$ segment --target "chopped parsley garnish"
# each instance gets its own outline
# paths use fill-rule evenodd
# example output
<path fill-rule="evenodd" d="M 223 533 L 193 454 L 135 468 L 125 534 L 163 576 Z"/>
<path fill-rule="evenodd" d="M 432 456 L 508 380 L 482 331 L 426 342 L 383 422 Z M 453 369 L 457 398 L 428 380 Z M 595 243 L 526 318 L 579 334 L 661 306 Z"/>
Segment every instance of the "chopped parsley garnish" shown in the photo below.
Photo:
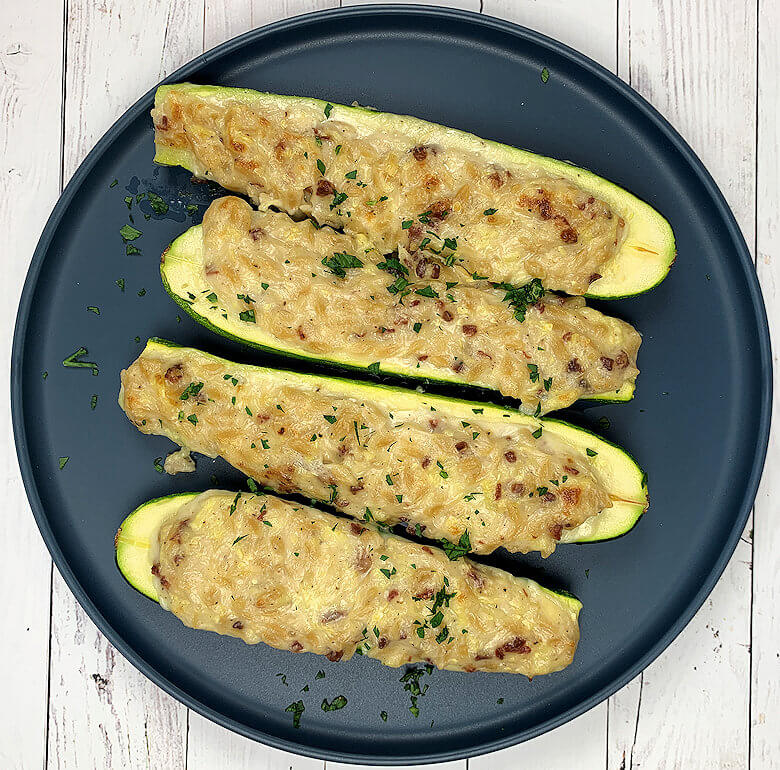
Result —
<path fill-rule="evenodd" d="M 182 400 L 188 400 L 190 396 L 196 397 L 200 392 L 204 384 L 203 382 L 190 382 L 181 394 L 179 398 Z"/>
<path fill-rule="evenodd" d="M 191 414 L 187 416 L 187 420 L 191 422 L 194 426 L 198 424 L 198 420 L 197 415 L 193 414 Z"/>
<path fill-rule="evenodd" d="M 385 711 L 381 711 L 380 714 L 380 718 L 385 722 L 387 722 L 388 716 L 387 712 Z"/>
<path fill-rule="evenodd" d="M 95 410 L 96 407 L 98 402 L 98 395 L 93 393 L 90 400 L 90 404 L 91 410 Z"/>
<path fill-rule="evenodd" d="M 164 466 L 162 461 L 162 457 L 158 457 L 154 459 L 153 464 L 154 467 L 157 472 L 162 474 L 165 471 Z"/>
<path fill-rule="evenodd" d="M 388 580 L 391 576 L 395 575 L 397 571 L 395 567 L 392 567 L 392 570 L 386 568 L 382 568 L 381 567 L 380 572 L 385 575 Z"/>
<path fill-rule="evenodd" d="M 239 319 L 245 322 L 256 323 L 255 313 L 254 309 L 247 309 L 239 313 Z"/>
<path fill-rule="evenodd" d="M 483 214 L 486 216 L 490 216 L 496 213 L 497 213 L 497 209 L 493 208 L 489 208 L 485 210 L 484 210 Z"/>
<path fill-rule="evenodd" d="M 540 426 L 537 430 L 533 431 L 531 435 L 536 439 L 538 439 L 542 436 L 543 430 L 542 426 Z"/>
<path fill-rule="evenodd" d="M 148 192 L 147 197 L 155 214 L 162 215 L 167 213 L 169 209 L 168 204 L 158 195 L 152 192 Z"/>
<path fill-rule="evenodd" d="M 146 293 L 146 289 L 144 287 L 137 292 L 137 294 L 139 297 L 143 297 Z"/>
<path fill-rule="evenodd" d="M 595 456 L 599 453 L 598 452 L 590 448 L 586 448 L 586 454 L 591 457 Z"/>
<path fill-rule="evenodd" d="M 367 367 L 368 371 L 374 374 L 379 374 L 380 372 L 380 362 L 374 362 Z"/>
<path fill-rule="evenodd" d="M 353 170 L 345 174 L 345 178 L 350 179 L 356 179 L 357 174 L 357 170 Z"/>
<path fill-rule="evenodd" d="M 324 113 L 327 119 L 328 117 L 329 119 L 332 109 L 333 109 L 333 105 L 329 103 L 327 103 L 324 108 Z"/>
<path fill-rule="evenodd" d="M 544 67 L 541 72 L 541 79 L 543 83 L 547 83 L 549 78 L 549 70 L 545 67 Z"/>
<path fill-rule="evenodd" d="M 413 224 L 413 220 L 406 220 L 402 221 L 402 229 L 409 229 Z"/>
<path fill-rule="evenodd" d="M 544 294 L 544 289 L 540 279 L 535 279 L 522 286 L 515 286 L 512 284 L 504 282 L 500 283 L 490 283 L 494 288 L 498 288 L 506 291 L 503 300 L 509 303 L 510 307 L 514 308 L 514 317 L 520 322 L 524 322 L 527 309 L 539 301 Z"/>
<path fill-rule="evenodd" d="M 299 728 L 300 726 L 301 716 L 305 710 L 305 707 L 302 700 L 299 700 L 290 704 L 285 708 L 285 712 L 293 712 L 293 728 Z"/>
<path fill-rule="evenodd" d="M 249 490 L 253 493 L 258 493 L 258 486 L 255 480 L 251 477 L 247 477 L 246 483 Z"/>
<path fill-rule="evenodd" d="M 238 492 L 232 502 L 229 511 L 229 516 L 232 516 L 235 512 L 237 505 L 239 498 L 240 500 L 241 492 Z"/>
<path fill-rule="evenodd" d="M 337 421 L 337 417 L 333 415 L 323 415 L 323 417 L 328 423 L 333 424 Z"/>
<path fill-rule="evenodd" d="M 648 475 L 646 471 L 643 471 L 641 481 L 641 486 L 642 490 L 647 488 Z"/>
<path fill-rule="evenodd" d="M 217 303 L 218 301 L 218 296 L 213 292 L 212 292 L 206 296 L 206 298 L 209 302 L 213 303 Z"/>
<path fill-rule="evenodd" d="M 125 225 L 118 231 L 125 242 L 134 240 L 141 236 L 142 232 L 130 225 Z"/>
<path fill-rule="evenodd" d="M 325 678 L 325 672 L 322 670 L 318 670 L 317 674 L 315 675 L 315 679 L 318 680 L 324 678 Z"/>
<path fill-rule="evenodd" d="M 249 536 L 247 535 L 241 535 L 243 536 L 239 536 L 233 541 L 232 545 L 234 545 L 236 544 L 247 537 Z"/>
<path fill-rule="evenodd" d="M 60 457 L 58 458 L 59 470 L 62 470 L 65 466 L 69 460 L 69 457 L 65 456 L 66 457 Z"/>
<path fill-rule="evenodd" d="M 98 307 L 96 306 L 88 306 L 87 305 L 86 310 L 93 313 L 97 315 L 100 315 L 100 311 Z"/>
<path fill-rule="evenodd" d="M 539 377 L 538 366 L 534 364 L 526 364 L 529 371 L 529 378 L 532 383 L 539 382 Z"/>
<path fill-rule="evenodd" d="M 420 289 L 416 289 L 414 293 L 421 296 L 432 298 L 438 298 L 439 294 L 429 285 Z"/>
<path fill-rule="evenodd" d="M 549 391 L 551 387 L 553 379 L 554 378 L 550 377 L 543 380 L 543 383 L 545 391 Z"/>
<path fill-rule="evenodd" d="M 322 264 L 330 270 L 335 275 L 341 278 L 346 278 L 346 269 L 353 268 L 360 268 L 364 266 L 362 261 L 358 257 L 342 252 L 335 252 L 332 257 L 323 258 Z"/>
<path fill-rule="evenodd" d="M 415 333 L 419 333 L 422 325 L 422 323 L 418 322 L 417 322 L 413 324 L 413 329 Z"/>
<path fill-rule="evenodd" d="M 317 159 L 316 164 L 320 174 L 324 176 L 326 169 L 324 162 L 321 159 Z"/>
<path fill-rule="evenodd" d="M 449 560 L 456 560 L 464 556 L 470 552 L 471 545 L 468 530 L 465 530 L 462 534 L 457 545 L 443 538 L 440 542 L 442 548 L 445 552 Z"/>
<path fill-rule="evenodd" d="M 118 180 L 116 179 L 115 179 L 109 184 L 109 188 L 113 188 L 114 187 L 118 184 Z"/>
<path fill-rule="evenodd" d="M 90 368 L 93 375 L 98 376 L 99 370 L 97 363 L 80 360 L 83 356 L 88 354 L 88 350 L 82 346 L 62 361 L 63 365 L 67 368 Z"/>
<path fill-rule="evenodd" d="M 611 427 L 611 424 L 609 418 L 605 416 L 603 416 L 598 419 L 597 423 L 600 429 L 607 430 Z"/>
<path fill-rule="evenodd" d="M 189 204 L 185 207 L 187 215 L 194 216 L 198 211 L 198 206 L 194 204 Z"/>
<path fill-rule="evenodd" d="M 333 699 L 329 704 L 326 698 L 322 700 L 321 709 L 325 712 L 335 711 L 344 708 L 347 704 L 347 697 L 340 695 Z"/>
<path fill-rule="evenodd" d="M 120 289 L 123 293 L 125 290 L 125 280 L 124 278 L 120 278 L 115 281 L 115 283 Z"/>

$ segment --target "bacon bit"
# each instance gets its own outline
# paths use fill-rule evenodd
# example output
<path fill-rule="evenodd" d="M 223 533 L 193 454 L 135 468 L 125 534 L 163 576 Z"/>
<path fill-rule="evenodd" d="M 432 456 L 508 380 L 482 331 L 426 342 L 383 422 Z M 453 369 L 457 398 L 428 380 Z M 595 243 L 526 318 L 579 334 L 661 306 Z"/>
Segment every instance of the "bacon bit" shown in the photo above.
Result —
<path fill-rule="evenodd" d="M 544 197 L 536 203 L 541 217 L 544 220 L 548 220 L 552 218 L 553 214 L 549 199 Z"/>
<path fill-rule="evenodd" d="M 206 276 L 216 275 L 220 274 L 220 270 L 213 266 L 207 266 L 205 272 Z"/>
<path fill-rule="evenodd" d="M 434 264 L 432 268 L 432 279 L 438 279 L 440 275 L 440 267 L 438 264 Z"/>
<path fill-rule="evenodd" d="M 297 333 L 299 337 L 302 341 L 306 339 L 306 335 L 303 330 L 301 326 L 300 325 L 297 329 Z"/>
<path fill-rule="evenodd" d="M 460 441 L 455 444 L 455 448 L 458 452 L 462 452 L 466 450 L 468 446 L 468 445 L 466 441 Z"/>
<path fill-rule="evenodd" d="M 573 358 L 568 362 L 567 367 L 567 371 L 574 373 L 578 372 L 582 372 L 582 368 L 577 358 Z"/>
<path fill-rule="evenodd" d="M 570 331 L 566 331 L 562 336 L 562 340 L 567 342 L 571 340 L 572 336 L 572 332 Z"/>
<path fill-rule="evenodd" d="M 364 574 L 370 570 L 372 562 L 372 557 L 369 551 L 365 548 L 360 548 L 356 551 L 355 562 L 355 567 L 358 572 Z"/>
<path fill-rule="evenodd" d="M 284 434 L 286 429 L 285 429 L 284 425 L 277 430 L 277 432 L 279 435 L 283 435 Z"/>
<path fill-rule="evenodd" d="M 625 226 L 625 222 L 623 218 L 619 216 L 618 221 L 618 226 L 619 228 L 623 228 Z"/>
<path fill-rule="evenodd" d="M 323 197 L 334 194 L 336 189 L 334 185 L 330 181 L 326 179 L 321 179 L 317 181 L 316 193 L 318 196 Z"/>
<path fill-rule="evenodd" d="M 421 465 L 423 469 L 425 469 L 429 467 L 431 463 L 431 459 L 427 456 L 421 461 Z"/>
<path fill-rule="evenodd" d="M 504 181 L 501 175 L 498 171 L 493 172 L 487 177 L 494 189 L 498 189 L 504 185 Z"/>
<path fill-rule="evenodd" d="M 240 142 L 235 140 L 231 140 L 230 144 L 235 151 L 240 153 L 246 151 L 246 145 Z"/>
<path fill-rule="evenodd" d="M 431 432 L 432 431 L 436 429 L 439 423 L 438 419 L 430 418 L 428 421 Z"/>
<path fill-rule="evenodd" d="M 313 132 L 316 138 L 322 140 L 330 140 L 331 136 L 322 132 L 316 127 L 314 127 Z"/>
<path fill-rule="evenodd" d="M 520 495 L 525 493 L 525 487 L 523 483 L 519 482 L 516 482 L 511 485 L 510 490 L 512 493 Z"/>
<path fill-rule="evenodd" d="M 254 241 L 258 241 L 261 237 L 266 235 L 266 231 L 261 227 L 249 229 L 249 233 Z"/>
<path fill-rule="evenodd" d="M 580 471 L 577 468 L 569 466 L 564 466 L 564 469 L 568 474 L 573 475 L 579 475 Z"/>
<path fill-rule="evenodd" d="M 427 360 L 429 356 L 426 353 L 425 355 L 421 355 L 417 357 L 418 362 L 419 361 L 423 361 Z"/>
<path fill-rule="evenodd" d="M 311 186 L 308 186 L 302 189 L 303 197 L 304 202 L 308 203 L 310 202 L 313 189 Z"/>
<path fill-rule="evenodd" d="M 401 631 L 399 635 L 399 639 L 401 640 L 405 640 L 407 637 L 407 635 L 405 631 Z"/>
<path fill-rule="evenodd" d="M 492 356 L 484 351 L 478 349 L 477 354 L 488 359 L 493 360 Z"/>
<path fill-rule="evenodd" d="M 359 536 L 366 530 L 356 522 L 352 521 L 350 524 L 351 531 L 354 535 Z"/>
<path fill-rule="evenodd" d="M 615 362 L 619 368 L 627 368 L 629 364 L 629 359 L 627 354 L 625 351 L 621 351 L 616 357 Z"/>
<path fill-rule="evenodd" d="M 553 525 L 548 529 L 551 535 L 556 541 L 560 541 L 563 527 L 563 524 L 558 523 Z"/>
<path fill-rule="evenodd" d="M 161 586 L 166 589 L 170 586 L 169 582 L 166 578 L 165 576 L 160 575 L 159 578 Z"/>
<path fill-rule="evenodd" d="M 391 589 L 388 594 L 387 599 L 387 601 L 391 601 L 395 599 L 399 594 L 399 592 L 395 589 Z"/>
<path fill-rule="evenodd" d="M 164 131 L 168 130 L 169 126 L 169 122 L 167 116 L 163 115 L 160 120 L 159 124 L 155 124 L 155 128 Z"/>
<path fill-rule="evenodd" d="M 505 654 L 510 653 L 517 653 L 526 654 L 531 652 L 531 648 L 527 645 L 525 640 L 519 637 L 516 637 L 500 647 L 497 648 L 495 652 L 495 656 L 500 659 L 504 658 Z"/>
<path fill-rule="evenodd" d="M 342 658 L 344 653 L 340 650 L 341 651 L 332 651 L 328 652 L 325 656 L 329 661 L 334 662 L 339 662 Z"/>
<path fill-rule="evenodd" d="M 445 198 L 434 203 L 430 208 L 430 218 L 438 221 L 444 220 L 450 212 L 451 206 L 451 199 Z"/>
<path fill-rule="evenodd" d="M 511 450 L 508 450 L 508 451 L 504 453 L 504 457 L 507 462 L 512 463 L 516 462 L 517 457 L 516 456 L 515 452 Z"/>
<path fill-rule="evenodd" d="M 420 593 L 414 595 L 414 599 L 425 600 L 431 599 L 435 595 L 435 591 L 431 588 L 427 588 Z"/>
<path fill-rule="evenodd" d="M 485 585 L 485 579 L 478 573 L 474 569 L 470 569 L 466 574 L 466 579 L 477 591 L 481 591 Z"/>
<path fill-rule="evenodd" d="M 467 336 L 474 336 L 477 332 L 477 326 L 472 324 L 466 324 L 462 326 L 462 332 Z"/>
<path fill-rule="evenodd" d="M 359 481 L 358 484 L 350 486 L 349 490 L 350 490 L 351 494 L 355 495 L 356 494 L 364 489 L 363 481 Z"/>
<path fill-rule="evenodd" d="M 420 300 L 414 299 L 410 304 L 411 307 L 415 307 L 419 305 L 420 304 Z"/>
<path fill-rule="evenodd" d="M 181 364 L 177 364 L 167 369 L 165 375 L 165 379 L 170 383 L 175 383 L 179 382 L 182 378 L 182 370 L 183 368 Z"/>
<path fill-rule="evenodd" d="M 451 368 L 454 372 L 458 373 L 462 371 L 465 366 L 464 362 L 462 361 L 457 361 L 452 364 Z"/>
<path fill-rule="evenodd" d="M 424 178 L 423 185 L 427 190 L 434 190 L 439 186 L 440 182 L 439 178 L 435 175 L 429 175 Z"/>
<path fill-rule="evenodd" d="M 549 502 L 553 502 L 556 500 L 556 496 L 552 493 L 548 491 L 548 492 L 541 496 L 544 501 Z"/>
<path fill-rule="evenodd" d="M 442 316 L 443 320 L 448 322 L 452 321 L 454 317 L 452 313 L 448 310 L 444 310 L 442 314 Z"/>
<path fill-rule="evenodd" d="M 270 415 L 262 414 L 258 414 L 255 418 L 257 422 L 262 423 L 266 422 L 271 419 Z"/>
<path fill-rule="evenodd" d="M 612 371 L 614 362 L 611 358 L 605 356 L 601 356 L 600 361 L 604 369 L 608 371 Z"/>
<path fill-rule="evenodd" d="M 578 504 L 581 496 L 581 492 L 580 488 L 562 487 L 560 490 L 560 494 L 564 501 L 568 505 L 573 506 Z"/>
<path fill-rule="evenodd" d="M 244 628 L 243 624 L 240 620 L 236 620 L 232 625 L 232 628 L 240 630 Z"/>
<path fill-rule="evenodd" d="M 497 500 L 501 499 L 502 495 L 502 487 L 501 483 L 497 483 L 495 488 L 494 499 Z"/>
<path fill-rule="evenodd" d="M 410 151 L 415 159 L 416 160 L 421 162 L 425 160 L 427 157 L 428 152 L 426 147 L 422 146 L 416 146 L 410 150 Z"/>
<path fill-rule="evenodd" d="M 345 616 L 345 613 L 339 610 L 335 609 L 331 609 L 326 612 L 321 616 L 320 621 L 323 624 L 325 624 L 336 621 Z"/>
<path fill-rule="evenodd" d="M 430 547 L 429 547 L 425 545 L 423 547 L 422 545 L 422 550 L 427 553 L 431 555 L 433 555 L 433 552 Z"/>
<path fill-rule="evenodd" d="M 562 241 L 566 243 L 571 244 L 577 243 L 578 239 L 578 235 L 576 230 L 572 227 L 568 227 L 561 231 L 560 236 Z"/>
<path fill-rule="evenodd" d="M 464 666 L 463 670 L 467 673 L 471 673 L 476 671 L 476 667 L 468 665 L 470 666 Z"/>
<path fill-rule="evenodd" d="M 156 576 L 159 576 L 160 572 L 160 567 L 159 563 L 154 563 L 151 568 L 151 573 Z"/>
<path fill-rule="evenodd" d="M 594 282 L 602 277 L 602 275 L 598 273 L 595 272 L 589 276 L 588 282 L 590 283 Z"/>
<path fill-rule="evenodd" d="M 426 269 L 429 261 L 425 258 L 421 258 L 417 263 L 415 270 L 416 275 L 421 279 L 425 277 L 426 273 Z"/>
<path fill-rule="evenodd" d="M 378 649 L 382 649 L 387 646 L 388 642 L 388 640 L 384 637 L 380 637 L 378 640 Z"/>
<path fill-rule="evenodd" d="M 490 655 L 479 654 L 474 657 L 475 661 L 479 661 L 491 659 L 493 657 Z"/>
<path fill-rule="evenodd" d="M 181 562 L 185 558 L 183 554 L 178 553 L 174 555 L 173 560 L 174 563 L 177 567 Z"/>

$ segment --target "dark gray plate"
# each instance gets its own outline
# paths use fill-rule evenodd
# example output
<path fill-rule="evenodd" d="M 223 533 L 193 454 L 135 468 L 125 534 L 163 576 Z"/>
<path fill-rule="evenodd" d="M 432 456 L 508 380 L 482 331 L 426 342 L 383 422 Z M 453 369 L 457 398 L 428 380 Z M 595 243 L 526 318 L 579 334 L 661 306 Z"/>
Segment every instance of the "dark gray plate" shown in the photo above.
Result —
<path fill-rule="evenodd" d="M 241 486 L 242 479 L 223 464 L 200 460 L 197 474 L 170 478 L 154 472 L 153 459 L 172 449 L 169 441 L 141 436 L 117 407 L 118 372 L 138 354 L 147 336 L 156 335 L 248 361 L 272 360 L 216 337 L 183 317 L 161 287 L 157 260 L 164 246 L 193 222 L 184 205 L 198 204 L 197 220 L 217 189 L 191 184 L 187 172 L 152 165 L 151 92 L 134 105 L 99 142 L 72 179 L 49 220 L 34 256 L 19 309 L 12 364 L 13 419 L 21 468 L 34 515 L 58 568 L 82 605 L 115 646 L 146 675 L 184 703 L 235 731 L 279 747 L 319 757 L 388 764 L 445 760 L 497 749 L 539 734 L 589 709 L 631 679 L 673 640 L 708 595 L 734 549 L 754 497 L 767 443 L 770 406 L 770 351 L 764 309 L 749 253 L 729 209 L 707 172 L 674 130 L 634 92 L 596 64 L 553 40 L 507 23 L 460 11 L 394 7 L 364 7 L 300 17 L 251 32 L 200 57 L 171 77 L 374 105 L 384 110 L 409 113 L 583 165 L 635 192 L 671 219 L 680 255 L 667 281 L 645 296 L 611 303 L 607 309 L 637 325 L 644 335 L 637 398 L 628 405 L 591 406 L 572 413 L 575 421 L 593 428 L 606 415 L 612 426 L 599 430 L 634 453 L 649 473 L 652 506 L 631 535 L 603 544 L 561 547 L 549 560 L 496 556 L 496 563 L 571 590 L 583 600 L 582 639 L 574 664 L 561 673 L 529 681 L 508 675 L 434 673 L 415 720 L 397 671 L 361 657 L 341 665 L 191 630 L 126 585 L 114 564 L 112 536 L 126 513 L 148 498 L 180 490 L 205 489 L 214 473 L 223 487 Z M 122 198 L 139 190 L 156 192 L 172 205 L 166 216 L 155 215 L 147 201 L 132 206 L 141 254 L 127 256 L 119 231 L 130 215 Z M 100 367 L 99 376 L 61 366 L 62 360 L 83 344 Z M 301 696 L 307 706 L 299 730 L 283 708 Z M 349 701 L 344 710 L 325 714 L 319 703 L 342 693 Z M 57 469 L 60 455 L 70 458 L 64 470 Z M 551 74 L 545 85 L 539 76 L 544 66 Z"/>

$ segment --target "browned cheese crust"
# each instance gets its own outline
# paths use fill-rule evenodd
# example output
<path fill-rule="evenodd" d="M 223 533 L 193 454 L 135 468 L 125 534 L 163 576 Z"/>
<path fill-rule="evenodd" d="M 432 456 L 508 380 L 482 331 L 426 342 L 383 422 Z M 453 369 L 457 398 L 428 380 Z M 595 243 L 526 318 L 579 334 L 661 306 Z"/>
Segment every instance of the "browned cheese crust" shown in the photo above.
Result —
<path fill-rule="evenodd" d="M 329 502 L 354 518 L 404 525 L 423 536 L 457 542 L 468 531 L 473 552 L 488 553 L 501 546 L 517 552 L 539 551 L 546 556 L 553 551 L 564 529 L 571 529 L 613 504 L 585 452 L 575 449 L 542 427 L 485 419 L 476 408 L 472 419 L 464 420 L 424 406 L 402 412 L 389 410 L 378 387 L 376 398 L 354 397 L 338 382 L 297 377 L 281 380 L 278 372 L 233 364 L 187 348 L 163 348 L 142 354 L 122 375 L 122 405 L 128 416 L 143 433 L 166 435 L 182 446 L 212 457 L 219 456 L 258 482 L 280 492 L 294 492 Z"/>
<path fill-rule="evenodd" d="M 579 639 L 576 602 L 548 591 L 533 582 L 465 559 L 451 563 L 440 549 L 418 545 L 362 525 L 269 496 L 208 492 L 182 507 L 159 531 L 159 555 L 152 568 L 157 580 L 160 603 L 189 626 L 238 637 L 251 644 L 261 642 L 281 649 L 325 655 L 332 661 L 345 660 L 359 652 L 394 667 L 425 661 L 443 669 L 518 673 L 530 676 L 561 670 L 571 662 Z"/>
<path fill-rule="evenodd" d="M 499 390 L 504 394 L 521 400 L 526 411 L 544 413 L 566 407 L 584 396 L 614 392 L 636 379 L 640 335 L 628 324 L 587 307 L 583 299 L 546 294 L 526 308 L 522 323 L 506 300 L 506 292 L 473 280 L 460 268 L 438 264 L 419 250 L 411 254 L 402 250 L 400 259 L 387 259 L 360 238 L 336 232 L 329 227 L 315 228 L 310 221 L 296 222 L 279 212 L 256 212 L 240 198 L 225 197 L 212 203 L 203 219 L 203 277 L 216 311 L 245 324 L 247 336 L 262 331 L 296 351 L 365 366 L 380 360 L 385 367 L 402 366 L 434 378 L 454 379 Z M 356 258 L 363 267 L 338 268 L 340 254 Z"/>
<path fill-rule="evenodd" d="M 250 102 L 223 96 L 218 101 L 187 91 L 168 91 L 152 113 L 157 147 L 189 151 L 195 173 L 248 196 L 260 206 L 276 205 L 289 213 L 304 213 L 353 234 L 365 234 L 381 252 L 390 253 L 401 247 L 413 252 L 422 248 L 429 259 L 456 259 L 468 272 L 484 274 L 494 280 L 520 284 L 539 277 L 547 288 L 582 295 L 599 276 L 603 265 L 617 255 L 626 233 L 625 221 L 606 204 L 568 181 L 527 164 L 500 167 L 477 154 L 454 146 L 416 145 L 402 130 L 358 128 L 340 119 L 337 106 L 328 118 L 315 103 L 293 100 L 278 101 L 260 94 Z"/>

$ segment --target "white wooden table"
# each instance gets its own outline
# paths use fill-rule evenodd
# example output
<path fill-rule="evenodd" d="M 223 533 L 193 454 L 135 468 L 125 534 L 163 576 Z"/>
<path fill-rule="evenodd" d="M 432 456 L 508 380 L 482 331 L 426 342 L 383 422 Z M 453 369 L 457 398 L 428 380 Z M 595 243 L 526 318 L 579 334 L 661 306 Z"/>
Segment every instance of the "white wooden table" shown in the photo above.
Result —
<path fill-rule="evenodd" d="M 22 282 L 42 226 L 62 188 L 96 140 L 137 97 L 185 61 L 232 36 L 276 19 L 339 4 L 339 0 L 4 0 L 0 5 L 0 231 L 3 237 L 0 315 L 3 374 L 7 376 L 11 333 Z M 0 459 L 5 507 L 0 520 L 0 606 L 5 619 L 0 637 L 0 768 L 112 768 L 326 770 L 325 763 L 266 748 L 213 725 L 157 689 L 115 652 L 84 614 L 52 565 L 30 514 L 17 469 L 7 401 L 2 398 Z M 720 583 L 686 630 L 653 665 L 607 702 L 551 733 L 506 751 L 444 766 L 459 770 L 679 768 L 780 768 L 780 430 L 774 429 L 767 466 L 753 516 Z M 780 1 L 766 0 L 453 0 L 450 4 L 513 20 L 567 42 L 619 74 L 662 112 L 695 148 L 726 194 L 755 258 L 778 351 L 780 340 Z M 775 412 L 780 403 L 776 376 Z M 343 767 L 328 761 L 327 770 Z"/>

